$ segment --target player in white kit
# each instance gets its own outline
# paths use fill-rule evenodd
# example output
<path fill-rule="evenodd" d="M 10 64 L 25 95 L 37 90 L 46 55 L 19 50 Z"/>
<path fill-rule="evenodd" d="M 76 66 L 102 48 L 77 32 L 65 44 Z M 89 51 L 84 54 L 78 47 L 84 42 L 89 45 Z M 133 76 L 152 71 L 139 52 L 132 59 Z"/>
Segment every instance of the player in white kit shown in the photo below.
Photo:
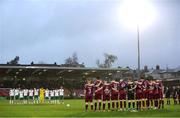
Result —
<path fill-rule="evenodd" d="M 64 90 L 62 86 L 61 86 L 59 90 L 59 102 L 63 104 L 64 104 Z"/>
<path fill-rule="evenodd" d="M 39 103 L 39 89 L 34 88 L 34 103 L 37 104 Z"/>
<path fill-rule="evenodd" d="M 23 100 L 24 104 L 27 104 L 28 100 L 28 89 L 24 89 L 23 92 L 24 98 L 24 102 Z"/>
<path fill-rule="evenodd" d="M 20 89 L 19 92 L 19 98 L 20 102 L 18 103 L 22 104 L 24 99 L 23 89 Z"/>
<path fill-rule="evenodd" d="M 14 100 L 15 90 L 11 88 L 9 91 L 9 96 L 10 98 L 9 103 L 12 104 L 14 103 Z"/>
<path fill-rule="evenodd" d="M 28 101 L 29 104 L 33 104 L 33 101 L 34 97 L 33 99 L 34 94 L 34 90 L 33 89 L 29 89 L 31 90 L 28 90 L 29 94 Z"/>
<path fill-rule="evenodd" d="M 45 103 L 49 103 L 50 101 L 50 95 L 49 97 L 50 93 L 50 92 L 48 88 L 45 90 Z"/>
<path fill-rule="evenodd" d="M 54 90 L 55 94 L 55 104 L 59 104 L 59 90 L 57 89 Z"/>
<path fill-rule="evenodd" d="M 54 104 L 55 102 L 54 94 L 54 90 L 50 90 L 50 96 L 51 104 Z"/>
<path fill-rule="evenodd" d="M 14 103 L 17 103 L 15 104 L 19 103 L 19 88 L 16 88 L 14 91 L 15 95 L 14 93 L 14 99 L 15 99 Z"/>

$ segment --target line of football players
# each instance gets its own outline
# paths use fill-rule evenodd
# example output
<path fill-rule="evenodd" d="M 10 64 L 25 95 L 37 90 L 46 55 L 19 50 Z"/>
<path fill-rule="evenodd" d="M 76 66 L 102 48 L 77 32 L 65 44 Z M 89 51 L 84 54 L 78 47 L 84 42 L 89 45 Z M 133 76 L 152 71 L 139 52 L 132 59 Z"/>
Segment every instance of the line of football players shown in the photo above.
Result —
<path fill-rule="evenodd" d="M 141 79 L 138 81 L 133 81 L 130 79 L 127 81 L 121 79 L 119 82 L 113 80 L 109 83 L 106 81 L 102 81 L 98 76 L 94 83 L 90 81 L 92 80 L 87 80 L 87 84 L 85 84 L 84 92 L 85 96 L 85 109 L 87 112 L 88 106 L 92 107 L 89 109 L 96 111 L 108 111 L 112 110 L 112 111 L 116 110 L 120 111 L 125 110 L 136 111 L 140 110 L 153 109 L 157 109 L 164 108 L 164 102 L 163 98 L 164 88 L 162 82 L 159 80 L 154 81 L 152 80 L 147 80 Z"/>
<path fill-rule="evenodd" d="M 12 104 L 39 104 L 40 102 L 40 89 L 35 88 L 33 89 L 28 89 L 14 88 L 16 89 L 11 88 L 9 91 L 9 103 Z M 45 97 L 45 103 L 57 104 L 62 103 L 63 103 L 64 95 L 64 89 L 62 87 L 59 89 L 52 89 L 54 90 L 45 89 L 44 94 L 43 94 Z"/>

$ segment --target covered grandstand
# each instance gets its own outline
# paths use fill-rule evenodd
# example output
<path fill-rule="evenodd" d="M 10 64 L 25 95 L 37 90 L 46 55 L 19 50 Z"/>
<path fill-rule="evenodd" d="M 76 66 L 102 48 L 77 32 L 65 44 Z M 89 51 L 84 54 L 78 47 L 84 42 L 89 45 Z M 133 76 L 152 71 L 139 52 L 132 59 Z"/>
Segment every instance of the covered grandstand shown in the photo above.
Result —
<path fill-rule="evenodd" d="M 6 96 L 5 92 L 2 94 L 2 90 L 5 91 L 4 88 L 15 88 L 19 87 L 24 88 L 37 88 L 41 87 L 48 88 L 60 88 L 58 87 L 63 86 L 67 89 L 68 93 L 66 94 L 69 96 L 82 94 L 82 91 L 79 91 L 83 89 L 86 79 L 94 79 L 98 76 L 102 79 L 108 80 L 115 79 L 126 78 L 130 76 L 131 76 L 131 74 L 129 70 L 129 68 L 95 68 L 75 67 L 62 67 L 62 66 L 46 64 L 46 65 L 39 64 L 27 65 L 19 65 L 1 64 L 0 67 L 0 86 L 1 90 L 0 95 Z"/>

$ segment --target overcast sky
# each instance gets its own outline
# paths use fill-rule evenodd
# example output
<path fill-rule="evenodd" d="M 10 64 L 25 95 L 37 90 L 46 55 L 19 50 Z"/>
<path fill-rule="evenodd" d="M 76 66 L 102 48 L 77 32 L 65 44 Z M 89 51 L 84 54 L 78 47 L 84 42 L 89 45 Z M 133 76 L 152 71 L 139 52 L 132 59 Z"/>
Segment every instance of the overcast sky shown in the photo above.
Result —
<path fill-rule="evenodd" d="M 121 0 L 0 0 L 0 63 L 5 63 L 13 58 L 17 55 L 20 56 L 20 63 L 27 64 L 31 63 L 33 60 L 36 64 L 40 61 L 51 63 L 57 62 L 59 64 L 63 63 L 66 58 L 72 55 L 73 52 L 77 52 L 80 62 L 84 62 L 88 67 L 96 67 L 96 60 L 98 59 L 103 60 L 103 53 L 110 53 L 118 56 L 118 60 L 113 66 L 120 66 L 124 67 L 129 66 L 133 68 L 137 67 L 137 35 L 136 30 L 131 30 L 121 25 L 117 12 L 117 8 L 121 5 Z M 180 66 L 180 0 L 156 0 L 152 2 L 158 14 L 156 21 L 150 26 L 143 30 L 140 29 L 141 60 L 141 66 L 148 65 L 149 67 L 153 67 L 157 64 L 164 68 L 168 66 L 172 68 Z"/>

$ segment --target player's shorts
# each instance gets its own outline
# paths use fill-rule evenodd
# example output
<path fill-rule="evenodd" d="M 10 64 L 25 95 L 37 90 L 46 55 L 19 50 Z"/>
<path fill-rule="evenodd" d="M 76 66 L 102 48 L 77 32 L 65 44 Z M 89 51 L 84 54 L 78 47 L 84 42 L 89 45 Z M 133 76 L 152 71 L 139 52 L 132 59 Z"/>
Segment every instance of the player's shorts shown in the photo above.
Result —
<path fill-rule="evenodd" d="M 55 99 L 58 100 L 59 98 L 59 96 L 55 96 Z"/>
<path fill-rule="evenodd" d="M 16 100 L 19 99 L 19 95 L 16 95 L 15 98 Z"/>
<path fill-rule="evenodd" d="M 50 100 L 55 100 L 55 98 L 56 97 L 52 96 L 51 95 Z"/>
<path fill-rule="evenodd" d="M 149 93 L 148 96 L 149 101 L 150 100 L 154 99 L 154 97 L 153 93 Z"/>
<path fill-rule="evenodd" d="M 33 96 L 29 96 L 29 99 L 33 99 Z"/>
<path fill-rule="evenodd" d="M 136 93 L 136 99 L 139 100 L 143 98 L 143 93 Z"/>
<path fill-rule="evenodd" d="M 59 96 L 59 98 L 60 100 L 65 98 L 63 97 L 65 96 L 60 95 L 62 96 Z"/>
<path fill-rule="evenodd" d="M 128 93 L 128 100 L 135 100 L 134 93 Z"/>
<path fill-rule="evenodd" d="M 94 99 L 97 100 L 101 100 L 102 98 L 102 94 L 95 94 L 95 95 Z"/>
<path fill-rule="evenodd" d="M 159 93 L 159 98 L 162 99 L 163 99 L 163 93 Z"/>
<path fill-rule="evenodd" d="M 44 98 L 47 100 L 50 98 L 47 96 Z"/>
<path fill-rule="evenodd" d="M 168 95 L 167 93 L 165 97 L 167 98 L 170 98 L 170 92 Z"/>
<path fill-rule="evenodd" d="M 103 101 L 107 101 L 105 100 L 109 101 L 110 99 L 110 95 L 103 95 Z"/>
<path fill-rule="evenodd" d="M 119 100 L 126 100 L 126 92 L 124 90 L 120 90 L 119 93 Z"/>
<path fill-rule="evenodd" d="M 143 99 L 148 99 L 149 92 L 147 91 L 143 91 Z"/>
<path fill-rule="evenodd" d="M 91 95 L 86 95 L 85 100 L 85 102 L 92 102 L 93 100 L 93 96 Z"/>
<path fill-rule="evenodd" d="M 118 100 L 118 93 L 116 94 L 111 94 L 111 100 Z"/>
<path fill-rule="evenodd" d="M 22 100 L 25 98 L 21 97 L 18 99 Z"/>
<path fill-rule="evenodd" d="M 24 96 L 24 99 L 27 100 L 28 98 L 28 96 Z"/>
<path fill-rule="evenodd" d="M 154 94 L 154 99 L 159 99 L 160 97 L 160 95 L 158 94 Z"/>
<path fill-rule="evenodd" d="M 38 95 L 36 95 L 35 94 L 34 99 L 38 99 Z"/>
<path fill-rule="evenodd" d="M 14 98 L 14 96 L 10 96 L 10 100 L 13 100 Z"/>

